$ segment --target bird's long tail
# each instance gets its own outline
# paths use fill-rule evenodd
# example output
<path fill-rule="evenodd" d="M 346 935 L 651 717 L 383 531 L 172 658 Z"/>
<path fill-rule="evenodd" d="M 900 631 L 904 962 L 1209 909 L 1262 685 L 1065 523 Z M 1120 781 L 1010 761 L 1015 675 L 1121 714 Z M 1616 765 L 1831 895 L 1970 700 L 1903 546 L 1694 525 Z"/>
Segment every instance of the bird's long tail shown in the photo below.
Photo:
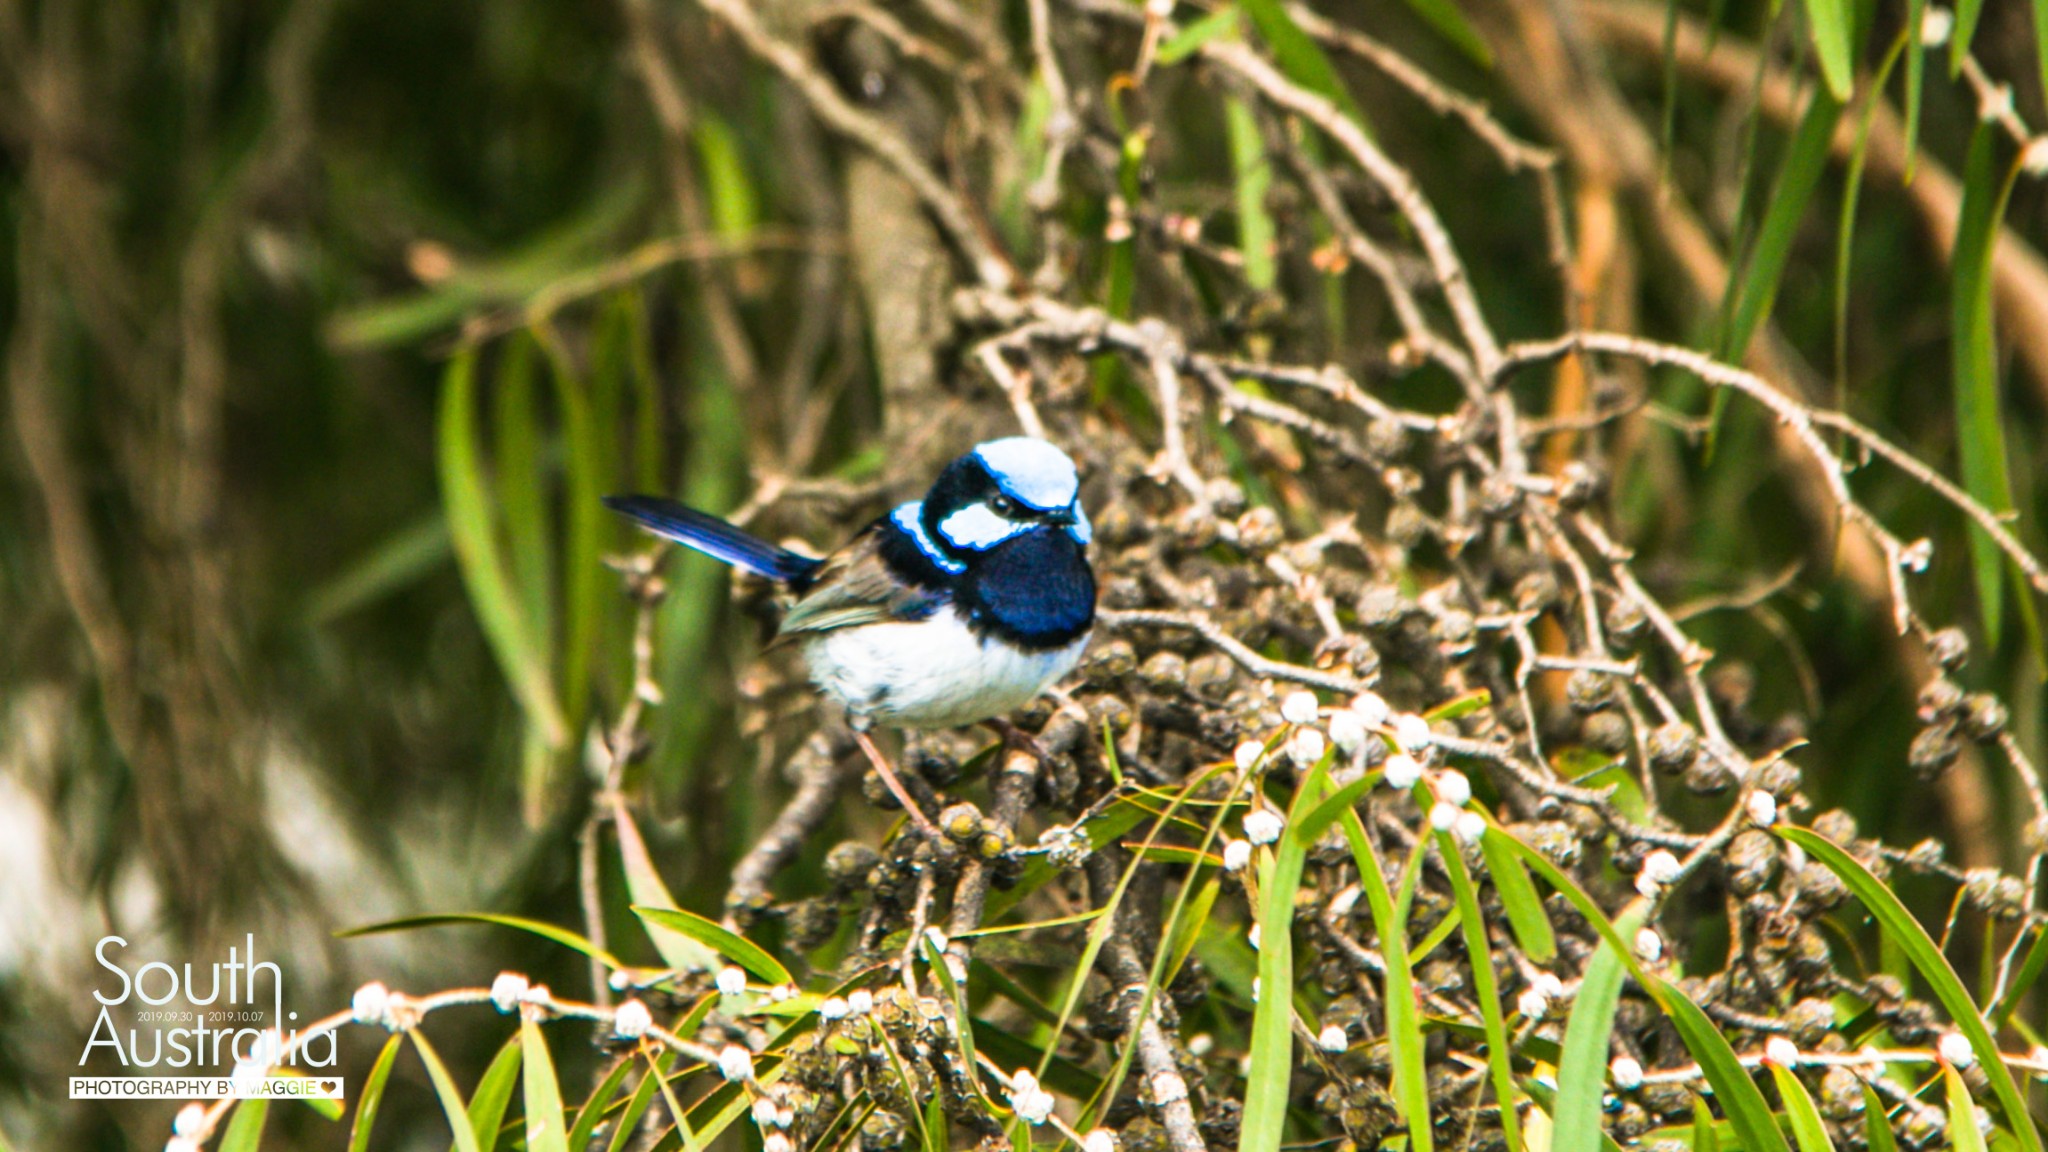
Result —
<path fill-rule="evenodd" d="M 784 549 L 752 535 L 719 518 L 668 499 L 643 495 L 609 496 L 602 501 L 608 507 L 627 516 L 652 533 L 691 548 L 736 568 L 801 589 L 822 565 L 823 561 Z"/>

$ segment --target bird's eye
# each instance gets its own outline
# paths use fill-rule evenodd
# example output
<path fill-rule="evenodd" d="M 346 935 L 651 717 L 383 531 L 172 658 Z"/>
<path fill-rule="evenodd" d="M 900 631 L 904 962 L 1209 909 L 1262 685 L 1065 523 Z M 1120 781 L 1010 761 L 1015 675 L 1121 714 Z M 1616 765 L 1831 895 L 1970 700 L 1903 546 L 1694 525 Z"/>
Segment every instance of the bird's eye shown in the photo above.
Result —
<path fill-rule="evenodd" d="M 1017 506 L 1014 501 L 1005 496 L 997 495 L 988 502 L 991 510 L 1001 517 L 1008 518 L 1014 517 L 1018 510 Z"/>

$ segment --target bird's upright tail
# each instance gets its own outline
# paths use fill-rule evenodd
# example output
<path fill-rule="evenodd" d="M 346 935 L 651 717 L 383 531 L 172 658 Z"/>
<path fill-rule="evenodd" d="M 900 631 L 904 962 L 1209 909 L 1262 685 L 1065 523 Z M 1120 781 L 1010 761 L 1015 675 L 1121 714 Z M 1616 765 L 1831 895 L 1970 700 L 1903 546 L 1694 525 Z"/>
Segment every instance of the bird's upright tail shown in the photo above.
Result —
<path fill-rule="evenodd" d="M 608 507 L 627 516 L 652 533 L 684 545 L 734 567 L 800 589 L 821 568 L 823 561 L 787 550 L 752 535 L 722 519 L 667 499 L 643 495 L 609 496 L 602 501 Z"/>

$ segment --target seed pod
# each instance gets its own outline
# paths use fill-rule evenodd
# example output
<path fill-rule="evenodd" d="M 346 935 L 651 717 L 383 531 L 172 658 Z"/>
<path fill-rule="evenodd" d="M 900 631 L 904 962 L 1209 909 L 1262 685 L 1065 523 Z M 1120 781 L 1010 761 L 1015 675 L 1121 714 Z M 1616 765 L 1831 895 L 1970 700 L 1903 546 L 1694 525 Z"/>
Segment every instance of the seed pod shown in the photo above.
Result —
<path fill-rule="evenodd" d="M 1951 672 L 1957 671 L 1967 663 L 1970 645 L 1966 634 L 1959 628 L 1951 626 L 1937 631 L 1928 639 L 1929 656 L 1941 667 Z"/>
<path fill-rule="evenodd" d="M 1370 631 L 1381 633 L 1396 630 L 1408 616 L 1416 610 L 1414 603 L 1403 596 L 1396 586 L 1388 584 L 1376 584 L 1366 588 L 1360 596 L 1356 609 L 1359 624 Z"/>
<path fill-rule="evenodd" d="M 1219 477 L 1208 481 L 1204 487 L 1205 498 L 1220 515 L 1235 516 L 1245 511 L 1247 502 L 1246 494 L 1242 486 L 1230 479 Z"/>
<path fill-rule="evenodd" d="M 795 902 L 788 907 L 785 920 L 785 931 L 790 942 L 800 951 L 809 951 L 821 946 L 833 936 L 839 926 L 839 910 L 836 902 L 823 898 L 813 898 Z"/>
<path fill-rule="evenodd" d="M 1640 605 L 1631 596 L 1614 599 L 1609 605 L 1604 616 L 1604 624 L 1610 646 L 1622 651 L 1630 650 L 1638 643 L 1645 631 L 1648 623 L 1647 617 Z"/>
<path fill-rule="evenodd" d="M 1966 697 L 1962 723 L 1963 729 L 1970 738 L 1981 743 L 1995 741 L 2005 727 L 2008 717 L 2006 707 L 1991 693 L 1976 693 Z"/>
<path fill-rule="evenodd" d="M 1782 803 L 1787 802 L 1793 797 L 1802 781 L 1802 771 L 1788 760 L 1781 758 L 1765 764 L 1757 771 L 1756 786 L 1769 793 Z"/>
<path fill-rule="evenodd" d="M 1135 649 L 1128 640 L 1116 638 L 1095 646 L 1087 658 L 1084 673 L 1090 683 L 1107 687 L 1136 670 L 1138 663 Z"/>
<path fill-rule="evenodd" d="M 1941 775 L 1958 757 L 1962 748 L 1953 723 L 1943 723 L 1923 730 L 1916 736 L 1909 748 L 1908 760 L 1910 765 L 1923 780 L 1930 780 Z"/>
<path fill-rule="evenodd" d="M 1734 777 L 1728 769 L 1712 757 L 1703 752 L 1694 757 L 1685 770 L 1684 783 L 1689 790 L 1698 795 L 1707 796 L 1724 792 L 1734 784 Z"/>
<path fill-rule="evenodd" d="M 1746 828 L 1733 838 L 1724 852 L 1730 888 L 1739 897 L 1749 897 L 1763 891 L 1776 879 L 1779 870 L 1780 854 L 1776 839 L 1768 833 L 1756 828 Z"/>
<path fill-rule="evenodd" d="M 1513 589 L 1512 600 L 1519 611 L 1543 611 L 1556 604 L 1560 595 L 1560 587 L 1556 576 L 1547 567 L 1526 573 L 1516 581 Z"/>
<path fill-rule="evenodd" d="M 1364 446 L 1366 454 L 1377 463 L 1383 466 L 1402 454 L 1408 445 L 1408 430 L 1398 422 L 1388 419 L 1376 419 L 1368 426 Z"/>
<path fill-rule="evenodd" d="M 1781 1018 L 1788 1029 L 1791 1038 L 1803 1049 L 1816 1049 L 1832 1030 L 1834 1021 L 1833 1006 L 1829 1000 L 1817 997 L 1809 997 L 1796 1002 Z"/>
<path fill-rule="evenodd" d="M 1180 654 L 1162 649 L 1146 659 L 1139 671 L 1139 679 L 1149 690 L 1166 695 L 1178 695 L 1186 685 L 1188 676 L 1187 662 Z"/>
<path fill-rule="evenodd" d="M 1400 500 L 1389 512 L 1384 529 L 1386 537 L 1404 549 L 1413 549 L 1428 539 L 1431 533 L 1431 526 L 1427 517 L 1416 504 L 1408 500 Z"/>
<path fill-rule="evenodd" d="M 1594 466 L 1582 460 L 1573 460 L 1564 466 L 1557 495 L 1559 504 L 1567 510 L 1577 510 L 1583 508 L 1598 498 L 1604 487 L 1604 478 Z"/>
<path fill-rule="evenodd" d="M 1632 744 L 1632 731 L 1628 718 L 1618 711 L 1607 710 L 1594 713 L 1586 718 L 1583 725 L 1584 738 L 1589 745 L 1602 752 L 1617 756 L 1626 752 Z"/>
<path fill-rule="evenodd" d="M 1858 834 L 1858 826 L 1854 816 L 1842 809 L 1836 808 L 1819 814 L 1812 820 L 1812 827 L 1815 832 L 1839 844 L 1848 844 L 1854 841 Z"/>
<path fill-rule="evenodd" d="M 1247 554 L 1265 554 L 1285 543 L 1285 532 L 1277 511 L 1269 506 L 1259 506 L 1246 511 L 1237 519 L 1238 547 Z"/>
<path fill-rule="evenodd" d="M 1186 552 L 1200 552 L 1214 544 L 1218 537 L 1218 525 L 1214 514 L 1207 508 L 1197 505 L 1191 505 L 1181 510 L 1172 520 L 1172 533 L 1175 546 Z"/>
<path fill-rule="evenodd" d="M 963 845 L 978 841 L 986 827 L 982 813 L 971 803 L 960 803 L 950 806 L 941 812 L 938 819 L 938 826 L 949 838 Z"/>
<path fill-rule="evenodd" d="M 1206 652 L 1187 663 L 1187 686 L 1197 696 L 1206 700 L 1220 700 L 1228 695 L 1236 676 L 1236 665 L 1224 654 L 1217 652 Z"/>
<path fill-rule="evenodd" d="M 1824 1114 L 1836 1123 L 1846 1125 L 1854 1123 L 1865 1112 L 1865 1101 L 1862 1089 L 1862 1081 L 1847 1067 L 1835 1066 L 1827 1069 L 1823 1076 L 1819 1104 Z M 1884 1123 L 1883 1117 L 1879 1115 L 1866 1118 L 1867 1123 Z"/>
<path fill-rule="evenodd" d="M 1583 668 L 1573 672 L 1567 681 L 1566 698 L 1573 710 L 1583 715 L 1592 713 L 1612 704 L 1612 685 L 1606 674 Z"/>
<path fill-rule="evenodd" d="M 906 1131 L 903 1122 L 895 1113 L 878 1109 L 869 1114 L 861 1125 L 861 1143 L 863 1147 L 884 1150 L 900 1148 L 904 1146 Z"/>
<path fill-rule="evenodd" d="M 1523 495 L 1522 489 L 1502 475 L 1496 474 L 1485 481 L 1480 490 L 1478 506 L 1481 515 L 1493 520 L 1504 520 L 1512 517 L 1519 511 Z"/>
<path fill-rule="evenodd" d="M 1473 651 L 1476 622 L 1471 613 L 1458 609 L 1447 609 L 1436 618 L 1435 634 L 1442 652 L 1449 657 L 1460 657 Z"/>
<path fill-rule="evenodd" d="M 825 873 L 834 893 L 843 895 L 867 885 L 871 871 L 880 858 L 875 850 L 865 843 L 849 840 L 836 845 L 828 852 L 823 864 Z"/>
<path fill-rule="evenodd" d="M 1649 757 L 1652 767 L 1667 774 L 1674 774 L 1689 766 L 1698 751 L 1698 737 L 1690 726 L 1680 721 L 1669 721 L 1653 731 L 1647 741 Z"/>
<path fill-rule="evenodd" d="M 1937 676 L 1924 684 L 1917 696 L 1916 709 L 1918 718 L 1924 724 L 1933 724 L 1960 711 L 1964 704 L 1965 694 L 1961 686 L 1945 676 Z"/>
<path fill-rule="evenodd" d="M 1945 862 L 1946 851 L 1945 844 L 1938 839 L 1928 838 L 1920 842 L 1907 852 L 1905 862 L 1908 867 L 1923 871 L 1929 871 L 1941 867 Z"/>

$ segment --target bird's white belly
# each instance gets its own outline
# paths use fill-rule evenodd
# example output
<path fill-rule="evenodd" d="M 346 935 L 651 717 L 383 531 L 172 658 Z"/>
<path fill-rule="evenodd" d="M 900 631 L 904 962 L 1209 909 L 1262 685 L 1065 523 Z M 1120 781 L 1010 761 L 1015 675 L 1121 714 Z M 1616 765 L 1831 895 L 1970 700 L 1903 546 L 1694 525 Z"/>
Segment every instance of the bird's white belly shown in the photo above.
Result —
<path fill-rule="evenodd" d="M 946 607 L 924 621 L 862 625 L 823 633 L 807 643 L 804 653 L 813 679 L 822 691 L 842 703 L 853 717 L 892 727 L 937 728 L 965 725 L 1002 715 L 1023 706 L 1077 665 L 1089 638 L 1085 635 L 1063 648 L 1034 652 L 1023 651 L 997 640 L 978 637 L 956 611 Z"/>

